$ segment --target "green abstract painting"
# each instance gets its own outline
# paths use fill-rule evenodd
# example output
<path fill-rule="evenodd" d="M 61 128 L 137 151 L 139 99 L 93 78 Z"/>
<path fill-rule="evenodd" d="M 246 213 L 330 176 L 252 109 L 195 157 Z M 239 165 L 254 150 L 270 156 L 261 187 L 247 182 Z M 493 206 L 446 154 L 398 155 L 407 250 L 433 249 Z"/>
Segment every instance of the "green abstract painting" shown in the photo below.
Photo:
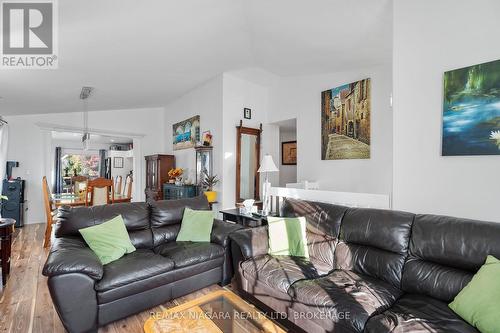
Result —
<path fill-rule="evenodd" d="M 444 73 L 443 129 L 442 138 L 442 156 L 471 155 L 500 155 L 500 60 L 485 63 L 450 71 Z"/>

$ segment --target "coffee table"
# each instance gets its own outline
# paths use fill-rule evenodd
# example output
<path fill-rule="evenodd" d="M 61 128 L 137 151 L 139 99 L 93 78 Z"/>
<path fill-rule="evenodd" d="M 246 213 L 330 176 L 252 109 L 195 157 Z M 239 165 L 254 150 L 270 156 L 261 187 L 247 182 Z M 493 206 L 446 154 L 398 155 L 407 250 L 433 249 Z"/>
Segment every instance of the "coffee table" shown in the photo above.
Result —
<path fill-rule="evenodd" d="M 150 318 L 145 322 L 144 329 L 145 333 L 182 333 L 186 332 L 235 333 L 250 333 L 263 332 L 282 333 L 286 332 L 282 329 L 254 307 L 229 290 L 218 290 L 189 302 L 180 305 L 157 314 L 152 314 Z"/>

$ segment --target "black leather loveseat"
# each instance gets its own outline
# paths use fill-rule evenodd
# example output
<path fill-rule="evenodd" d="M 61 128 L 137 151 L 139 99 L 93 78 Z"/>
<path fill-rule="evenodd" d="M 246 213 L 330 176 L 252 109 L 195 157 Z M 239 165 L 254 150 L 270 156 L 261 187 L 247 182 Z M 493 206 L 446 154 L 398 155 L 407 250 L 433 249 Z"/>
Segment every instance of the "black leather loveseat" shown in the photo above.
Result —
<path fill-rule="evenodd" d="M 48 277 L 48 285 L 53 302 L 65 328 L 70 332 L 96 332 L 98 327 L 215 283 L 226 284 L 232 277 L 232 263 L 230 255 L 228 234 L 241 227 L 215 219 L 210 243 L 175 242 L 185 206 L 194 209 L 210 209 L 205 196 L 199 198 L 156 202 L 151 204 L 143 203 L 126 203 L 92 207 L 71 208 L 67 207 L 60 208 L 58 216 L 59 220 L 55 229 L 55 238 L 42 274 Z M 113 262 L 103 266 L 81 237 L 78 229 L 105 222 L 119 214 L 123 217 L 132 242 L 137 250 Z"/>
<path fill-rule="evenodd" d="M 237 286 L 243 294 L 279 318 L 286 317 L 285 324 L 311 333 L 316 332 L 397 332 L 401 333 L 420 332 L 475 332 L 479 332 L 453 313 L 447 305 L 470 280 L 484 262 L 488 254 L 500 257 L 500 223 L 485 222 L 434 215 L 419 215 L 395 211 L 354 208 L 295 200 L 285 200 L 281 214 L 285 216 L 305 216 L 307 220 L 307 236 L 310 256 L 309 260 L 283 256 L 268 256 L 268 240 L 266 227 L 240 230 L 231 235 Z"/>

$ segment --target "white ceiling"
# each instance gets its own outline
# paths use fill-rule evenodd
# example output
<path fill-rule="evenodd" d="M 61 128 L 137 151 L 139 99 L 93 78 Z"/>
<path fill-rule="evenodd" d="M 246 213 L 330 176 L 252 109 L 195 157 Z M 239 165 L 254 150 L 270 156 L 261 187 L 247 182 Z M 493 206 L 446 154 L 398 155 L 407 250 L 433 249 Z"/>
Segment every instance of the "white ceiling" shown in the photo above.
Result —
<path fill-rule="evenodd" d="M 108 144 L 116 144 L 120 143 L 125 144 L 131 143 L 134 141 L 130 138 L 106 136 L 104 135 L 91 134 L 91 143 Z M 82 133 L 72 132 L 64 132 L 52 131 L 52 139 L 60 141 L 76 142 L 81 143 Z"/>
<path fill-rule="evenodd" d="M 368 66 L 390 61 L 392 38 L 392 0 L 387 0 L 185 0 L 73 0 L 59 2 L 59 70 L 0 70 L 0 115 L 81 111 L 82 107 L 78 97 L 82 86 L 95 86 L 95 91 L 89 101 L 89 110 L 98 110 L 161 106 L 219 73 L 250 67 L 258 67 L 281 76 L 287 76 L 329 72 Z"/>

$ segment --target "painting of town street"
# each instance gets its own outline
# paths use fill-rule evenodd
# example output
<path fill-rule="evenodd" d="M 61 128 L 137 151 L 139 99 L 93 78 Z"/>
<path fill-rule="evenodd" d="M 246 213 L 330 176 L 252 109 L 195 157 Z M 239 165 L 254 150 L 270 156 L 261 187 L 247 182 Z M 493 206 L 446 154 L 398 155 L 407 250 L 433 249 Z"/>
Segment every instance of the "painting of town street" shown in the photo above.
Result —
<path fill-rule="evenodd" d="M 370 78 L 347 84 L 328 90 L 322 92 L 321 97 L 321 120 L 322 142 L 321 152 L 323 160 L 356 159 L 366 159 L 370 158 L 370 137 L 371 91 Z"/>

